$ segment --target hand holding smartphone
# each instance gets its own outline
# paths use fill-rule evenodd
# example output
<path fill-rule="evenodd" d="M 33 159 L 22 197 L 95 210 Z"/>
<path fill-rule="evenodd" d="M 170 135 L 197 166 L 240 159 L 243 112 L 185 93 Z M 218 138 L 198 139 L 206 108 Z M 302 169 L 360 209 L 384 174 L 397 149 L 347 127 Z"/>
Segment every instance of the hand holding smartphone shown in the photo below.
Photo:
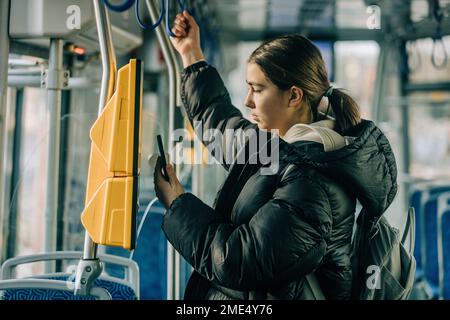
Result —
<path fill-rule="evenodd" d="M 164 149 L 161 135 L 157 135 L 157 139 L 158 147 L 160 155 L 162 172 L 163 177 L 167 180 L 165 181 L 169 181 L 169 178 L 166 169 L 167 161 L 166 163 L 165 153 Z"/>

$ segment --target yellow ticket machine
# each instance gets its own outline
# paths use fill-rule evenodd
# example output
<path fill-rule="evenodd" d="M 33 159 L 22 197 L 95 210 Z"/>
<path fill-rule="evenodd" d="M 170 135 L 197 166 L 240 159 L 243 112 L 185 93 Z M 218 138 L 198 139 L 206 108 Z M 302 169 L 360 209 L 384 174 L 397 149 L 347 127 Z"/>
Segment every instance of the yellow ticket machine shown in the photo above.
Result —
<path fill-rule="evenodd" d="M 132 58 L 129 63 L 119 70 L 117 79 L 115 92 L 106 104 L 105 108 L 90 130 L 91 148 L 86 197 L 85 208 L 81 216 L 81 220 L 90 237 L 95 243 L 104 245 L 119 246 L 129 250 L 134 249 L 136 233 L 136 216 L 138 208 L 138 191 L 140 167 L 142 92 L 142 62 Z"/>

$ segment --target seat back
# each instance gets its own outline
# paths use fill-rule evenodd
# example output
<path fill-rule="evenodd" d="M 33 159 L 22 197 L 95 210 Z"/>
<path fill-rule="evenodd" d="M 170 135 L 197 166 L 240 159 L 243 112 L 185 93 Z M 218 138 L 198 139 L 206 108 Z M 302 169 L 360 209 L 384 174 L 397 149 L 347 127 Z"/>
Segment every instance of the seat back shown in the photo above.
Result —
<path fill-rule="evenodd" d="M 441 219 L 441 226 L 442 238 L 443 252 L 442 250 L 443 258 L 443 276 L 442 287 L 443 285 L 442 291 L 443 299 L 448 300 L 450 299 L 450 209 L 443 212 Z"/>
<path fill-rule="evenodd" d="M 427 184 L 422 184 L 415 187 L 410 196 L 410 205 L 414 208 L 415 212 L 416 231 L 414 256 L 415 256 L 417 264 L 417 269 L 416 276 L 418 280 L 420 280 L 425 277 L 427 254 L 434 255 L 430 252 L 428 252 L 426 239 L 428 234 L 427 230 L 427 224 L 429 229 L 433 229 L 432 223 L 426 223 L 426 203 L 432 199 L 437 197 L 439 194 L 450 191 L 450 186 L 446 185 L 439 185 L 439 186 Z M 432 204 L 428 204 L 428 210 L 432 210 Z M 436 234 L 437 230 L 432 233 Z M 434 254 L 436 257 L 436 252 Z"/>
<path fill-rule="evenodd" d="M 433 294 L 433 298 L 437 299 L 442 298 L 442 288 L 444 272 L 443 261 L 443 252 L 447 249 L 443 244 L 442 216 L 444 212 L 450 208 L 450 192 L 445 192 L 432 195 L 425 204 L 424 216 L 425 218 L 425 244 L 426 252 L 424 264 L 425 268 L 425 275 L 426 279 L 430 285 Z"/>
<path fill-rule="evenodd" d="M 437 241 L 438 249 L 439 283 L 439 297 L 445 299 L 450 299 L 449 286 L 449 279 L 450 273 L 449 259 L 450 259 L 449 255 L 450 245 L 449 240 L 450 230 L 449 217 L 448 215 L 450 211 L 450 192 L 447 192 L 440 195 L 437 201 L 437 212 L 438 243 Z"/>
<path fill-rule="evenodd" d="M 0 290 L 3 290 L 2 294 L 2 298 L 8 300 L 92 300 L 96 298 L 104 299 L 123 300 L 132 300 L 139 299 L 139 269 L 136 262 L 131 260 L 116 256 L 103 254 L 99 255 L 100 260 L 107 265 L 114 265 L 123 267 L 125 270 L 125 278 L 112 277 L 104 272 L 96 279 L 92 288 L 90 296 L 73 295 L 74 287 L 75 273 L 64 273 L 46 274 L 24 279 L 14 279 L 14 269 L 18 266 L 27 263 L 52 260 L 79 259 L 83 256 L 81 252 L 55 252 L 14 258 L 5 261 L 1 268 L 0 277 Z"/>

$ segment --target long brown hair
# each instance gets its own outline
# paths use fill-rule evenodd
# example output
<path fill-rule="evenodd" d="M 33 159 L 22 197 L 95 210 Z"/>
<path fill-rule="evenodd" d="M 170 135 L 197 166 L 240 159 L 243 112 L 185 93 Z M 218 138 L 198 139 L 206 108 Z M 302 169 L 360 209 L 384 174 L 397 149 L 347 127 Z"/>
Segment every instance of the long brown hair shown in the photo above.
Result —
<path fill-rule="evenodd" d="M 248 63 L 256 63 L 261 69 L 267 78 L 281 90 L 289 90 L 293 85 L 297 86 L 303 90 L 305 102 L 311 109 L 314 122 L 319 120 L 318 106 L 322 98 L 328 90 L 330 86 L 326 69 L 322 56 L 318 48 L 309 40 L 301 35 L 294 34 L 278 37 L 264 42 L 249 56 Z M 341 134 L 351 127 L 359 123 L 361 119 L 359 108 L 354 99 L 340 89 L 334 88 L 328 98 L 336 121 L 335 130 Z"/>

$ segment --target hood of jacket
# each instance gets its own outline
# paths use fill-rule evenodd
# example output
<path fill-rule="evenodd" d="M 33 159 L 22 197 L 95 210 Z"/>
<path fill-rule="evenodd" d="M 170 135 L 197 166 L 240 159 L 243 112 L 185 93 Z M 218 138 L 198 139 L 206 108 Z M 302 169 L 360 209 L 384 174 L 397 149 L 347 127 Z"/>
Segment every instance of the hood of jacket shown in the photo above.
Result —
<path fill-rule="evenodd" d="M 291 144 L 298 141 L 309 141 L 316 142 L 322 144 L 325 152 L 327 152 L 339 149 L 348 144 L 346 138 L 333 130 L 336 121 L 328 119 L 312 123 L 313 124 L 300 124 L 302 123 L 295 124 L 288 130 L 282 138 L 285 141 Z"/>
<path fill-rule="evenodd" d="M 287 139 L 288 144 L 282 144 L 286 152 L 281 153 L 284 161 L 306 163 L 316 168 L 323 174 L 333 179 L 355 195 L 369 216 L 369 219 L 375 223 L 382 215 L 392 202 L 397 192 L 397 170 L 395 158 L 387 138 L 373 122 L 363 119 L 362 122 L 345 133 L 345 137 L 338 135 L 330 135 L 328 130 L 324 133 L 318 132 L 317 127 L 311 129 L 303 128 L 309 137 L 316 136 L 311 139 L 305 139 L 305 134 L 296 134 L 287 132 L 283 139 Z M 334 140 L 329 145 L 334 146 L 330 152 L 322 138 Z M 311 149 L 311 143 L 305 143 L 305 140 L 319 142 L 316 148 Z M 297 138 L 290 139 L 293 135 Z M 306 144 L 308 148 L 304 149 Z"/>

